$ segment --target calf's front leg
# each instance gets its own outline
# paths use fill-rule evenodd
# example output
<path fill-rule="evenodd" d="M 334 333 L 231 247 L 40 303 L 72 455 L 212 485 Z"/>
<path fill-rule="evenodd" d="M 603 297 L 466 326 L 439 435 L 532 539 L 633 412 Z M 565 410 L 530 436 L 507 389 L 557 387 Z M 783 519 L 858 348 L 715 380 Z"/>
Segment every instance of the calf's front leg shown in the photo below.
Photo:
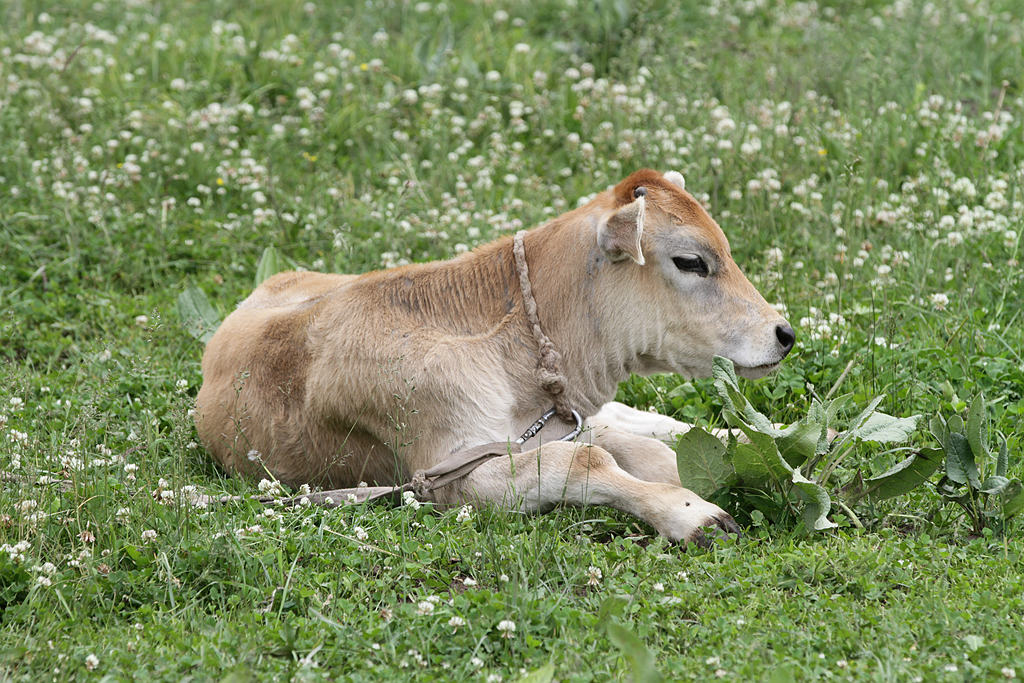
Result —
<path fill-rule="evenodd" d="M 668 483 L 643 481 L 621 468 L 613 456 L 601 447 L 584 443 L 554 442 L 523 453 L 496 458 L 483 464 L 459 481 L 437 491 L 439 502 L 456 503 L 483 501 L 526 512 L 541 512 L 559 504 L 584 505 L 606 505 L 623 511 L 647 522 L 661 535 L 673 541 L 705 543 L 704 527 L 712 527 L 719 533 L 739 533 L 739 527 L 725 511 L 688 490 Z"/>

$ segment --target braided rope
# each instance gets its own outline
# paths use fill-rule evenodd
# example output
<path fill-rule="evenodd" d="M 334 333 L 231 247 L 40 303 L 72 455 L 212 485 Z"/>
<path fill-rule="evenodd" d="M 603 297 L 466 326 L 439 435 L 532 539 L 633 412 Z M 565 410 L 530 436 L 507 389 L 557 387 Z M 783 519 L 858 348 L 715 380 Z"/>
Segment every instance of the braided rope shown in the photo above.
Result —
<path fill-rule="evenodd" d="M 556 412 L 560 418 L 572 422 L 572 408 L 566 395 L 567 379 L 560 369 L 561 356 L 550 339 L 542 330 L 537 310 L 537 304 L 533 295 L 525 253 L 524 238 L 526 231 L 522 230 L 515 234 L 513 242 L 513 252 L 523 298 L 525 312 L 538 348 L 537 378 L 544 389 L 553 399 Z"/>

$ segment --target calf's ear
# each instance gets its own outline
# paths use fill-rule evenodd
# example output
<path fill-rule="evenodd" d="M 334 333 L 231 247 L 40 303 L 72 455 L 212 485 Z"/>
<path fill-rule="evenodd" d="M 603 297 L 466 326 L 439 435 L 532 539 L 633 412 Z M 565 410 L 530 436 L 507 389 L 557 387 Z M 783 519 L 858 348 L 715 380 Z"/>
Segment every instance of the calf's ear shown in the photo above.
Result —
<path fill-rule="evenodd" d="M 611 261 L 619 261 L 629 258 L 639 265 L 644 265 L 645 261 L 641 246 L 641 239 L 643 231 L 645 214 L 645 197 L 641 195 L 635 201 L 620 208 L 598 227 L 598 245 L 608 256 Z"/>

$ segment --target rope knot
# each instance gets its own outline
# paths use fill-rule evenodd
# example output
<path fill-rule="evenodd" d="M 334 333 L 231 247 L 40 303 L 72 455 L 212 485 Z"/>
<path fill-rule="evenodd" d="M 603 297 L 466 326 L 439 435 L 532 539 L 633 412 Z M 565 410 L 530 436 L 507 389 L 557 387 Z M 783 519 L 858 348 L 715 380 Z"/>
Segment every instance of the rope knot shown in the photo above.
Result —
<path fill-rule="evenodd" d="M 560 393 L 564 392 L 566 385 L 566 377 L 557 372 L 542 367 L 537 369 L 537 377 L 544 389 L 550 393 Z"/>
<path fill-rule="evenodd" d="M 427 499 L 431 488 L 431 483 L 424 470 L 420 470 L 414 473 L 409 485 L 411 491 L 420 499 Z"/>

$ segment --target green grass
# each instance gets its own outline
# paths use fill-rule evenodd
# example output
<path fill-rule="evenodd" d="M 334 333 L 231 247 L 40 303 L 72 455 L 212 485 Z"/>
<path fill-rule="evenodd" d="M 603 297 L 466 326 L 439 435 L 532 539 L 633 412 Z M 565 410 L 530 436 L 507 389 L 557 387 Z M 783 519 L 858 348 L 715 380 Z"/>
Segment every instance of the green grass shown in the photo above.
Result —
<path fill-rule="evenodd" d="M 754 405 L 780 423 L 795 419 L 854 362 L 843 387 L 859 405 L 884 392 L 883 410 L 898 415 L 960 412 L 978 391 L 992 401 L 992 424 L 1009 438 L 1012 475 L 1019 477 L 1024 393 L 1020 234 L 1024 231 L 1024 13 L 1017 2 L 628 3 L 599 0 L 481 3 L 245 3 L 222 0 L 208 3 L 8 2 L 0 13 L 0 367 L 0 470 L 17 476 L 0 487 L 0 677 L 29 680 L 80 678 L 288 678 L 509 680 L 553 660 L 559 680 L 620 679 L 630 667 L 604 630 L 612 612 L 644 641 L 666 678 L 940 680 L 991 679 L 1024 670 L 1019 519 L 1002 535 L 972 536 L 963 516 L 928 489 L 859 513 L 869 528 L 809 537 L 798 528 L 754 526 L 742 541 L 707 551 L 666 546 L 651 530 L 607 509 L 559 510 L 540 518 L 476 509 L 469 521 L 425 508 L 298 509 L 270 517 L 255 503 L 200 509 L 188 505 L 186 485 L 205 493 L 251 494 L 253 483 L 223 477 L 197 442 L 188 412 L 200 383 L 200 346 L 184 332 L 173 309 L 176 294 L 194 282 L 224 314 L 251 290 L 259 254 L 273 244 L 294 267 L 350 272 L 448 256 L 563 211 L 641 166 L 680 170 L 729 235 L 736 260 L 770 301 L 785 303 L 800 342 L 778 374 L 743 386 Z M 618 398 L 689 421 L 720 422 L 720 405 L 708 381 L 666 376 L 625 382 Z M 864 447 L 853 466 L 878 474 L 902 455 Z M 71 479 L 71 490 L 36 482 L 40 476 Z M 503 638 L 497 624 L 515 621 L 514 638 Z M 169 504 L 150 495 L 159 488 L 176 491 Z M 619 612 L 604 601 L 626 595 Z"/>

